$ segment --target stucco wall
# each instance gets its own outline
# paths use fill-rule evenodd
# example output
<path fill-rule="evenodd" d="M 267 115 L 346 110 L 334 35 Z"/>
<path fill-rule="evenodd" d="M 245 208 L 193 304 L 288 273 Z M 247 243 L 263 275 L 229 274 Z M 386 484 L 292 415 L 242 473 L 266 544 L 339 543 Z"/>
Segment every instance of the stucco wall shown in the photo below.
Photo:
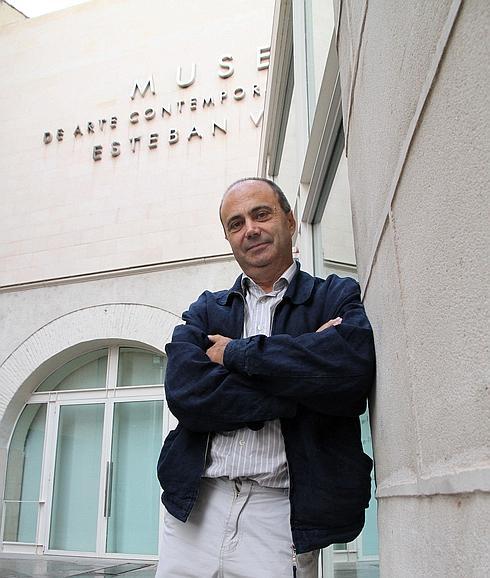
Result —
<path fill-rule="evenodd" d="M 490 481 L 488 361 L 488 171 L 490 120 L 488 105 L 490 48 L 487 39 L 490 28 L 490 9 L 487 2 L 399 2 L 394 10 L 392 2 L 336 2 L 344 119 L 358 269 L 365 302 L 376 335 L 378 368 L 372 423 L 379 505 L 380 563 L 382 577 L 480 577 L 490 568 L 489 552 L 480 537 L 490 535 Z"/>

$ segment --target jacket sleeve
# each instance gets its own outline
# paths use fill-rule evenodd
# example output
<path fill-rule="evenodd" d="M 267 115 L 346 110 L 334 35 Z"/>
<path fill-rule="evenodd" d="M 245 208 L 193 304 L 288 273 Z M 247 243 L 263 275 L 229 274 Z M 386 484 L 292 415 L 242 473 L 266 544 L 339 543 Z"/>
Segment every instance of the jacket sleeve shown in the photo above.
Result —
<path fill-rule="evenodd" d="M 372 330 L 361 302 L 358 284 L 350 279 L 341 288 L 339 302 L 335 316 L 342 316 L 342 324 L 323 331 L 306 333 L 295 337 L 284 334 L 267 337 L 262 335 L 231 341 L 225 349 L 224 366 L 232 372 L 252 378 L 251 386 L 269 394 L 293 400 L 316 411 L 329 415 L 360 415 L 365 411 L 366 399 L 373 381 L 375 369 L 375 360 Z"/>
<path fill-rule="evenodd" d="M 261 422 L 282 417 L 294 417 L 297 403 L 292 399 L 272 395 L 256 384 L 252 385 L 253 381 L 262 381 L 262 377 L 253 377 L 233 372 L 218 364 L 212 362 L 206 355 L 206 349 L 212 345 L 207 336 L 205 314 L 206 293 L 182 316 L 187 324 L 177 326 L 174 331 L 172 340 L 165 348 L 168 357 L 165 384 L 166 399 L 170 410 L 185 427 L 192 431 L 220 431 L 233 430 L 248 426 L 258 430 Z"/>

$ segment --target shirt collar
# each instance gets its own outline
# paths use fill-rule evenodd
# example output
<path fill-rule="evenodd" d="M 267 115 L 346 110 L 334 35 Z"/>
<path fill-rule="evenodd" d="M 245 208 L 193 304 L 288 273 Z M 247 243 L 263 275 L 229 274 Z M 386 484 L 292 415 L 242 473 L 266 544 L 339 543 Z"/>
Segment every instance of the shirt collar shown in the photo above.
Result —
<path fill-rule="evenodd" d="M 273 286 L 273 291 L 278 291 L 289 285 L 296 274 L 298 269 L 295 260 L 282 274 L 275 282 Z M 260 289 L 258 285 L 249 276 L 242 272 L 241 281 L 241 287 L 244 293 L 246 293 L 249 287 L 252 286 Z"/>

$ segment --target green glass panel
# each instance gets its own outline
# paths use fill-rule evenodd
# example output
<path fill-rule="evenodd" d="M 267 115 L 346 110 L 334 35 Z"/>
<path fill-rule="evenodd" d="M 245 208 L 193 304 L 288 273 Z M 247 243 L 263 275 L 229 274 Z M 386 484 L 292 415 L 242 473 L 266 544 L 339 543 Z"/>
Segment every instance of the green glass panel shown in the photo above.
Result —
<path fill-rule="evenodd" d="M 93 351 L 78 357 L 65 364 L 49 376 L 37 389 L 38 392 L 47 391 L 75 390 L 97 388 L 105 388 L 106 384 L 108 349 L 100 349 L 102 350 Z"/>
<path fill-rule="evenodd" d="M 116 553 L 154 555 L 158 554 L 159 500 L 160 489 L 156 476 L 155 468 L 162 441 L 163 401 L 158 401 L 116 403 L 114 412 L 112 448 L 113 478 L 106 546 L 107 552 Z"/>
<path fill-rule="evenodd" d="M 362 553 L 363 557 L 375 557 L 379 556 L 378 541 L 377 514 L 377 501 L 374 494 L 376 490 L 374 476 L 374 471 L 372 471 L 371 490 L 371 498 L 369 507 L 366 511 L 365 525 L 361 535 L 362 543 Z M 373 454 L 372 442 L 368 409 L 360 418 L 361 424 L 361 433 L 364 452 L 372 458 Z"/>
<path fill-rule="evenodd" d="M 101 456 L 104 410 L 104 404 L 66 405 L 60 408 L 51 519 L 51 524 L 49 545 L 50 549 L 88 552 L 94 552 L 96 548 L 96 540 Z"/>
<path fill-rule="evenodd" d="M 149 385 L 163 384 L 166 362 L 165 356 L 159 355 L 137 348 L 120 348 L 119 353 L 118 375 L 117 386 L 124 386 Z"/>
<path fill-rule="evenodd" d="M 4 540 L 17 542 L 36 543 L 36 534 L 40 485 L 46 416 L 46 404 L 30 404 L 25 407 L 16 425 L 9 447 L 5 491 L 5 505 Z"/>

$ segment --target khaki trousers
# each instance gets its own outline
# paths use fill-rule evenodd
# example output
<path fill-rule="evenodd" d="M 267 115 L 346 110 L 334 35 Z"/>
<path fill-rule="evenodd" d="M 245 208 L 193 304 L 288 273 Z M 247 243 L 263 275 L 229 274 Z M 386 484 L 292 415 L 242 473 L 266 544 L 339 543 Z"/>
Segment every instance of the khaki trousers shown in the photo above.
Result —
<path fill-rule="evenodd" d="M 289 519 L 290 508 L 287 490 L 262 487 L 249 480 L 232 481 L 224 478 L 215 479 L 203 478 L 198 499 L 186 524 L 165 513 L 160 543 L 160 560 L 155 578 L 293 578 L 293 562 L 296 562 L 296 578 L 318 578 L 318 551 L 299 555 L 294 558 Z"/>

